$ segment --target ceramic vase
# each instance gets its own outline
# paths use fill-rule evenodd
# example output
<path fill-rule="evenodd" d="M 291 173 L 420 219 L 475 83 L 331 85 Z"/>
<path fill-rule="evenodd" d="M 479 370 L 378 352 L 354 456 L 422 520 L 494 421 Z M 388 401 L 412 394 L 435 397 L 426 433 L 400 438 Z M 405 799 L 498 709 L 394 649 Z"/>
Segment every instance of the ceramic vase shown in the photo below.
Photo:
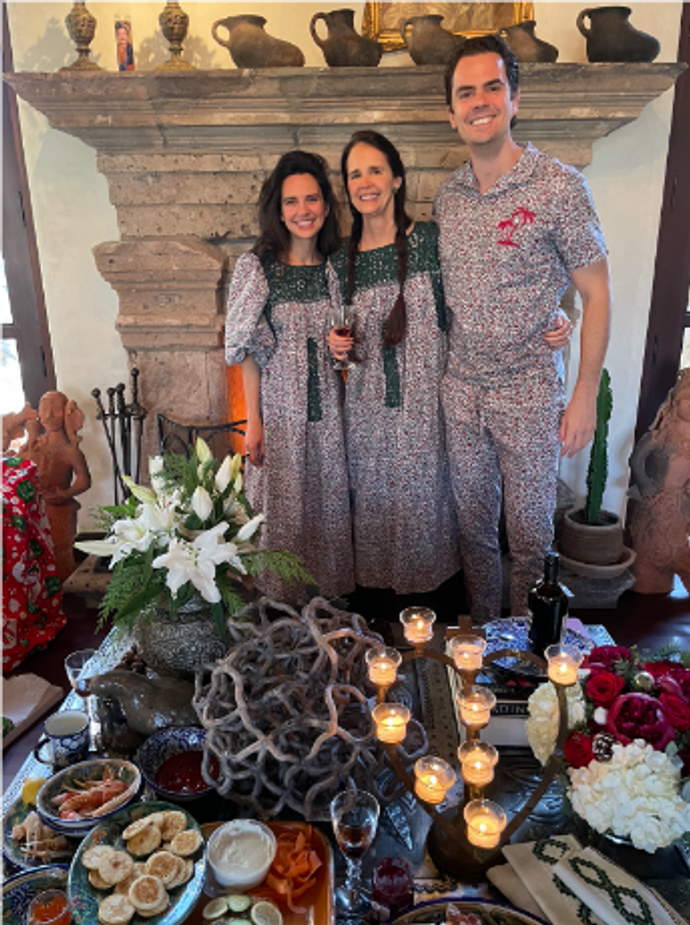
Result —
<path fill-rule="evenodd" d="M 536 21 L 530 20 L 502 29 L 500 34 L 507 42 L 519 62 L 532 63 L 554 63 L 558 58 L 559 50 L 554 46 L 538 38 L 535 34 Z"/>
<path fill-rule="evenodd" d="M 464 43 L 464 38 L 451 33 L 441 27 L 442 15 L 434 14 L 428 14 L 408 18 L 401 23 L 400 31 L 401 37 L 415 65 L 445 65 L 455 49 Z M 407 34 L 408 26 L 412 31 Z"/>
<path fill-rule="evenodd" d="M 582 9 L 576 20 L 577 27 L 586 40 L 587 59 L 592 63 L 633 62 L 652 62 L 659 55 L 660 45 L 657 39 L 636 29 L 628 20 L 632 9 L 624 6 L 608 6 L 604 7 Z M 584 24 L 587 18 L 590 22 L 589 28 Z"/>
<path fill-rule="evenodd" d="M 316 45 L 320 48 L 329 67 L 377 67 L 383 52 L 378 42 L 357 34 L 354 28 L 354 9 L 341 9 L 326 13 L 322 12 L 315 13 L 310 22 L 310 33 Z M 316 29 L 316 23 L 323 19 L 328 33 L 325 40 L 320 37 Z"/>
<path fill-rule="evenodd" d="M 211 605 L 196 593 L 189 602 L 178 609 L 175 614 L 158 606 L 151 622 L 138 621 L 135 630 L 135 638 L 141 654 L 148 667 L 163 675 L 193 679 L 196 671 L 205 665 L 214 662 L 226 653 L 227 645 L 219 636 L 211 611 Z"/>
<path fill-rule="evenodd" d="M 228 49 L 233 61 L 238 68 L 252 69 L 274 67 L 300 67 L 304 65 L 304 55 L 298 47 L 286 41 L 272 37 L 263 30 L 267 21 L 262 15 L 242 14 L 224 18 L 215 22 L 212 27 L 212 35 L 216 42 Z M 219 33 L 219 28 L 227 29 L 228 37 L 224 38 Z"/>

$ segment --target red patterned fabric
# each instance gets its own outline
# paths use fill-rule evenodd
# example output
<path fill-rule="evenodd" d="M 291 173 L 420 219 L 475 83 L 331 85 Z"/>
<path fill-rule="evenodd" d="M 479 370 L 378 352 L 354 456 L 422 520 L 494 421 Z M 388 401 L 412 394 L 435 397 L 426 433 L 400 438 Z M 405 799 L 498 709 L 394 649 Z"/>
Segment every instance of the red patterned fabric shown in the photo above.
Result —
<path fill-rule="evenodd" d="M 8 457 L 2 460 L 3 561 L 2 569 L 3 589 L 3 674 L 7 674 L 23 661 L 34 648 L 47 645 L 66 624 L 66 618 L 61 609 L 61 586 L 53 553 L 49 525 L 40 493 L 34 462 Z"/>

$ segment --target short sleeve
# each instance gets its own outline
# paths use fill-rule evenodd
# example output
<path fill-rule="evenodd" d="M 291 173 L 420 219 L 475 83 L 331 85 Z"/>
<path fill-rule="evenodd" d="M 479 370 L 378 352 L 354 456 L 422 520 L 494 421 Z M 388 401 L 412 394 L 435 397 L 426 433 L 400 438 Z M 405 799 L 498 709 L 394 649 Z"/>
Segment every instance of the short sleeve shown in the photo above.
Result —
<path fill-rule="evenodd" d="M 583 177 L 573 169 L 566 174 L 561 196 L 555 197 L 554 204 L 557 211 L 554 216 L 555 242 L 568 272 L 589 266 L 606 258 L 608 253 L 603 232 L 595 208 L 589 187 Z"/>
<path fill-rule="evenodd" d="M 270 357 L 275 341 L 264 314 L 264 310 L 269 296 L 269 289 L 260 261 L 256 255 L 249 253 L 241 256 L 237 261 L 230 285 L 227 302 L 225 334 L 225 358 L 228 365 L 242 362 L 248 354 L 252 355 L 260 366 L 264 366 Z"/>

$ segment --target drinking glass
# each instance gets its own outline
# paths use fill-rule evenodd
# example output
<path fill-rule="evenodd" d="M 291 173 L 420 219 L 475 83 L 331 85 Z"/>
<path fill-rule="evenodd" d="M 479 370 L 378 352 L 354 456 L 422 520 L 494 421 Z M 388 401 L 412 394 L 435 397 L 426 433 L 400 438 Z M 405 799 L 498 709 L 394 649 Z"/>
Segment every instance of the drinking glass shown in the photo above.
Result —
<path fill-rule="evenodd" d="M 379 805 L 375 797 L 366 791 L 356 790 L 348 790 L 335 797 L 330 806 L 332 824 L 338 845 L 345 859 L 347 866 L 345 883 L 336 892 L 336 907 L 344 914 L 358 914 L 366 910 L 369 905 L 368 896 L 364 894 L 361 884 L 361 872 L 362 857 L 370 846 L 376 834 L 379 815 Z"/>
<path fill-rule="evenodd" d="M 330 318 L 330 327 L 340 336 L 353 336 L 354 320 L 352 306 L 346 305 L 340 305 L 333 308 Z M 333 368 L 340 370 L 348 370 L 354 367 L 354 360 L 352 356 L 353 350 L 351 350 L 344 359 L 332 358 Z"/>
<path fill-rule="evenodd" d="M 92 672 L 85 670 L 87 665 L 96 654 L 96 650 L 87 648 L 73 652 L 65 658 L 65 668 L 68 679 L 74 691 L 84 699 L 85 708 L 89 719 L 91 745 L 95 745 L 96 725 L 96 719 L 92 696 L 89 693 L 88 680 Z"/>

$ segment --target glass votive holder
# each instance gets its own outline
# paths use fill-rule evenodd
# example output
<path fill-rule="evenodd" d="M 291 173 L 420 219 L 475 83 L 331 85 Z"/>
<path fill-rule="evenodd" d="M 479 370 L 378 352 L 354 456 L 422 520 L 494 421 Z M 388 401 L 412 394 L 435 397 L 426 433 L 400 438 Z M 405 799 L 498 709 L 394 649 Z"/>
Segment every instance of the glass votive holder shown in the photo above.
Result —
<path fill-rule="evenodd" d="M 464 742 L 458 749 L 458 757 L 461 763 L 463 780 L 468 784 L 481 787 L 487 785 L 494 777 L 494 768 L 498 760 L 498 753 L 495 747 L 489 743 L 478 740 Z"/>
<path fill-rule="evenodd" d="M 432 756 L 426 756 L 417 760 L 414 767 L 415 777 L 415 793 L 421 800 L 434 805 L 441 803 L 445 798 L 447 792 L 456 780 L 456 776 L 451 766 L 442 759 Z"/>
<path fill-rule="evenodd" d="M 48 889 L 36 895 L 30 903 L 27 913 L 26 921 L 27 925 L 70 925 L 72 917 L 68 899 L 64 890 L 56 889 Z"/>
<path fill-rule="evenodd" d="M 473 686 L 467 694 L 461 694 L 457 697 L 460 719 L 463 725 L 470 727 L 484 727 L 490 722 L 491 712 L 496 703 L 496 696 L 487 688 Z"/>
<path fill-rule="evenodd" d="M 433 624 L 436 619 L 436 614 L 431 609 L 423 607 L 408 607 L 403 610 L 400 615 L 400 620 L 402 624 L 405 638 L 409 643 L 416 646 L 424 644 L 432 639 L 433 635 Z"/>
<path fill-rule="evenodd" d="M 379 912 L 391 918 L 397 917 L 414 904 L 414 887 L 412 873 L 409 863 L 405 859 L 398 857 L 385 857 L 376 863 L 372 880 L 372 904 L 379 907 Z"/>
<path fill-rule="evenodd" d="M 459 670 L 478 671 L 482 666 L 484 653 L 488 642 L 480 636 L 465 634 L 459 634 L 452 637 L 449 643 L 450 652 L 456 666 Z"/>
<path fill-rule="evenodd" d="M 502 833 L 506 826 L 507 820 L 506 814 L 498 804 L 487 800 L 473 800 L 466 805 L 464 811 L 464 817 L 467 824 L 467 839 L 473 845 L 480 848 L 491 849 L 499 845 Z"/>
<path fill-rule="evenodd" d="M 392 648 L 379 647 L 367 651 L 365 657 L 368 668 L 368 679 L 377 686 L 389 686 L 394 683 L 397 677 L 397 670 L 401 663 L 402 657 L 398 651 Z"/>
<path fill-rule="evenodd" d="M 399 744 L 404 740 L 410 718 L 410 711 L 406 706 L 396 703 L 380 703 L 373 709 L 372 714 L 376 729 L 376 737 L 382 742 L 390 744 Z"/>
<path fill-rule="evenodd" d="M 578 670 L 584 658 L 584 654 L 574 647 L 565 645 L 551 645 L 545 651 L 545 656 L 547 660 L 547 674 L 550 681 L 561 686 L 570 686 L 576 683 L 578 679 Z"/>

